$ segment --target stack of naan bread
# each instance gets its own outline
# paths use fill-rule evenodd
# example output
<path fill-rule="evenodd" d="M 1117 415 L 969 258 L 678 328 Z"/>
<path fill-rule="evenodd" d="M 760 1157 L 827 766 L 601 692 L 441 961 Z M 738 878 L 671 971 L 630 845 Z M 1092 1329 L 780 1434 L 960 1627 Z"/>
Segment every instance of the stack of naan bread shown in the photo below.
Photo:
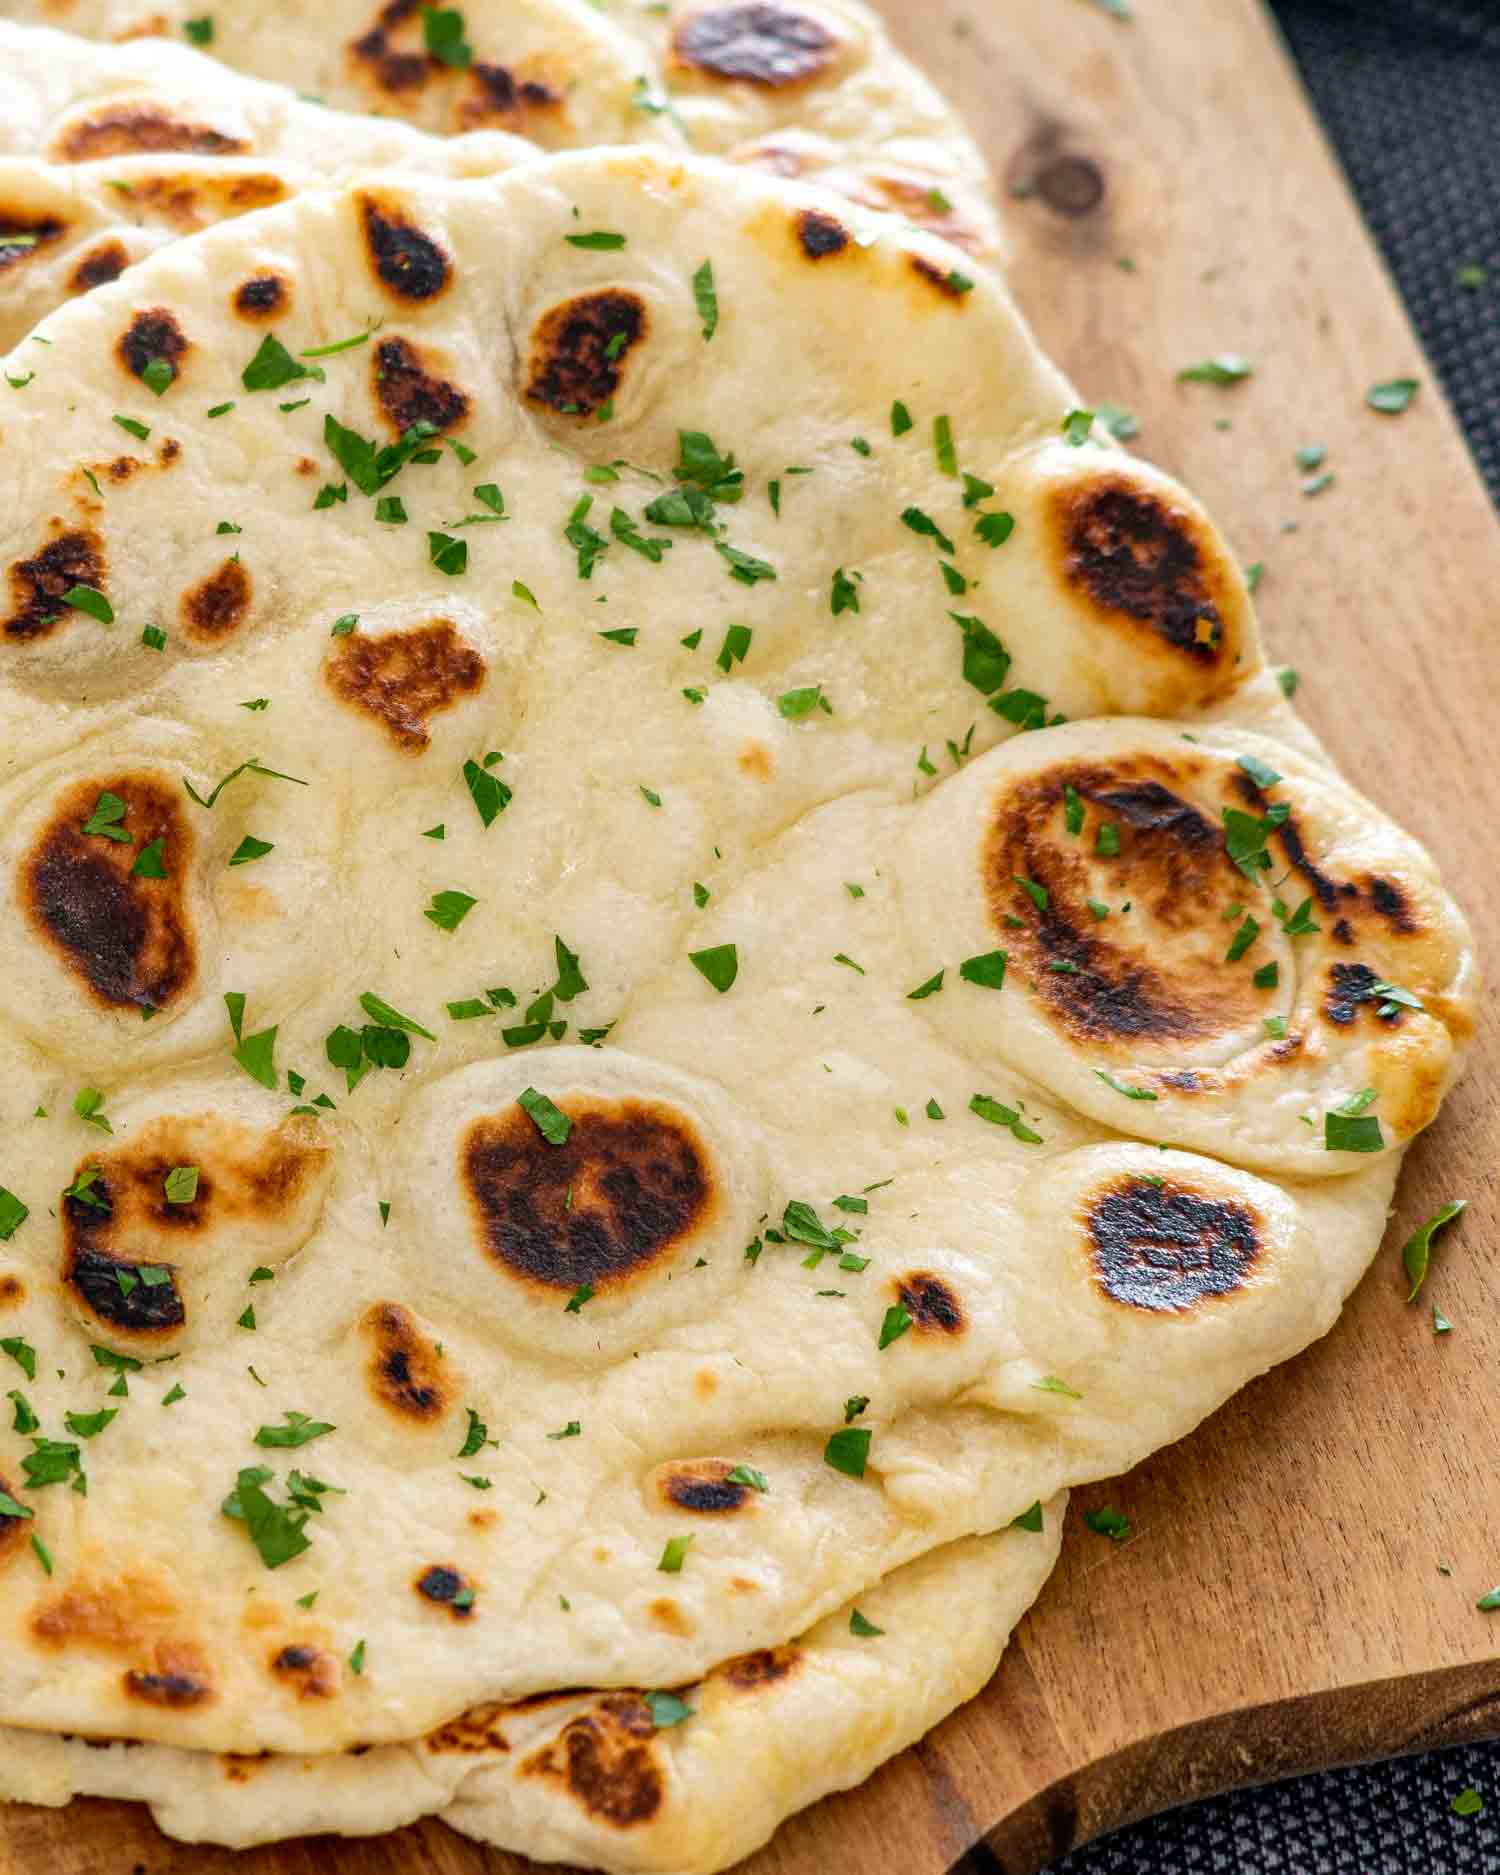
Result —
<path fill-rule="evenodd" d="M 680 5 L 636 20 L 571 0 L 189 13 L 177 0 L 10 0 L 0 32 L 0 305 L 13 343 L 0 387 L 0 1393 L 0 1795 L 56 1805 L 81 1792 L 141 1798 L 172 1835 L 242 1845 L 322 1830 L 372 1834 L 427 1814 L 540 1859 L 704 1875 L 749 1852 L 793 1809 L 861 1778 L 982 1686 L 1056 1556 L 1067 1486 L 1124 1470 L 1327 1329 L 1379 1242 L 1402 1153 L 1460 1071 L 1475 985 L 1469 932 L 1424 851 L 1334 773 L 1266 667 L 1242 573 L 1183 488 L 1116 446 L 1038 349 L 991 267 L 999 242 L 978 156 L 949 113 L 852 0 Z"/>

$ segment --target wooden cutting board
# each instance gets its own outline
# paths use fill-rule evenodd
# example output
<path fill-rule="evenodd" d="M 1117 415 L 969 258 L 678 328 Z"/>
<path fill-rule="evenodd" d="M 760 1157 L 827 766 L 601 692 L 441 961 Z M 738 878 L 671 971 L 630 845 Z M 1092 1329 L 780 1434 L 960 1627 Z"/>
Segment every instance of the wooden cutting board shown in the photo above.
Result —
<path fill-rule="evenodd" d="M 1138 413 L 1141 449 L 1201 494 L 1247 562 L 1265 562 L 1260 608 L 1273 655 L 1299 668 L 1306 713 L 1352 778 L 1432 846 L 1494 960 L 1499 922 L 1500 528 L 1271 25 L 1254 0 L 1137 0 L 1126 24 L 1097 0 L 886 0 L 897 32 L 917 59 L 960 104 L 1010 191 L 1017 290 L 1043 341 L 1093 402 L 1108 400 Z M 1473 1606 L 1500 1577 L 1500 1502 L 1490 1424 L 1500 1357 L 1498 1025 L 1487 1018 L 1471 1075 L 1411 1155 L 1386 1247 L 1336 1331 L 1303 1358 L 1249 1388 L 1191 1438 L 1116 1483 L 1077 1494 L 1062 1563 L 987 1692 L 865 1787 L 790 1822 L 745 1875 L 815 1875 L 896 1865 L 907 1875 L 1030 1875 L 1067 1848 L 1133 1817 L 1216 1790 L 1334 1763 L 1500 1733 L 1500 1619 Z M 429 1824 L 370 1843 L 304 1842 L 239 1856 L 164 1842 L 136 1807 L 100 1803 L 0 1813 L 0 1875 L 525 1875 L 530 1866 Z M 1448 1196 L 1468 1196 L 1470 1212 L 1440 1244 L 1422 1307 L 1404 1305 L 1398 1246 Z M 1177 368 L 1223 350 L 1253 359 L 1254 378 L 1231 391 L 1174 382 Z M 1397 418 L 1364 407 L 1367 387 L 1398 375 L 1424 380 L 1415 405 Z M 1107 1502 L 1129 1514 L 1138 1534 L 1121 1548 L 1084 1528 L 1081 1511 Z M 1333 485 L 1304 497 L 1293 451 L 1325 444 Z M 1453 1331 L 1435 1338 L 1427 1301 L 1437 1300 Z"/>

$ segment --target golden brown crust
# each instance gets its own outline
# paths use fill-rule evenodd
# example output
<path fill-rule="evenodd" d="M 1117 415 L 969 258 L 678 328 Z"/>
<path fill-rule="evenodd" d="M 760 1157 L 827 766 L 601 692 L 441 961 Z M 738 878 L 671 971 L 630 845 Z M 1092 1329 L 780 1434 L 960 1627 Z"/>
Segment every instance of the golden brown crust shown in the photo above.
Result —
<path fill-rule="evenodd" d="M 106 106 L 69 126 L 53 143 L 52 156 L 65 163 L 88 162 L 130 154 L 178 152 L 202 155 L 233 155 L 248 152 L 248 142 L 205 125 L 184 122 L 154 103 L 123 103 Z"/>
<path fill-rule="evenodd" d="M 430 1424 L 441 1418 L 454 1403 L 448 1368 L 431 1338 L 422 1333 L 410 1311 L 398 1303 L 384 1302 L 373 1305 L 361 1319 L 360 1328 L 374 1346 L 367 1373 L 372 1396 L 388 1411 L 408 1424 Z"/>
<path fill-rule="evenodd" d="M 421 755 L 430 744 L 429 719 L 483 688 L 487 668 L 480 654 L 463 641 L 450 621 L 437 618 L 420 627 L 379 635 L 356 632 L 340 638 L 324 663 L 324 677 L 337 698 L 374 719 L 399 751 Z"/>
<path fill-rule="evenodd" d="M 182 625 L 189 635 L 200 642 L 218 643 L 242 626 L 249 612 L 253 593 L 252 577 L 237 554 L 226 559 L 220 567 L 183 593 L 179 602 L 179 614 Z"/>
<path fill-rule="evenodd" d="M 649 1821 L 663 1806 L 666 1766 L 655 1740 L 657 1729 L 649 1707 L 639 1694 L 620 1692 L 601 1699 L 594 1708 L 570 1721 L 556 1738 L 521 1762 L 519 1774 L 555 1782 L 594 1821 L 625 1831 Z"/>

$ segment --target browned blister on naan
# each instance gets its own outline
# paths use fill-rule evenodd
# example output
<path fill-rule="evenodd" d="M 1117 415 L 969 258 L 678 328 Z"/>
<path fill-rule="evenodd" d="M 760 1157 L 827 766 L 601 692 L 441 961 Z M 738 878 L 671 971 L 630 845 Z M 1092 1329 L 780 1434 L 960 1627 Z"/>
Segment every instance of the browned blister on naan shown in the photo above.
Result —
<path fill-rule="evenodd" d="M 943 880 L 963 945 L 1007 952 L 1007 996 L 950 1010 L 972 1057 L 1026 1071 L 1099 1122 L 1215 1152 L 1234 1162 L 1306 1177 L 1345 1172 L 1350 1161 L 1335 1120 L 1371 1114 L 1383 1145 L 1399 1145 L 1431 1121 L 1473 1032 L 1474 963 L 1466 924 L 1417 844 L 1326 771 L 1265 738 L 1221 730 L 1184 734 L 1158 722 L 1075 724 L 1000 750 L 933 797 L 911 832 L 903 865 L 909 920 Z"/>

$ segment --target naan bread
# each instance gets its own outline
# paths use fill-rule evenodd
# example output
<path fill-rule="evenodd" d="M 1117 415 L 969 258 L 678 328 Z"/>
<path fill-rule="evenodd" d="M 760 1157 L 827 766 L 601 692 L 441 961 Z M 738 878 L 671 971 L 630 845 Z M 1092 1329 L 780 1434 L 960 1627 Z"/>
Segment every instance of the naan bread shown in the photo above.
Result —
<path fill-rule="evenodd" d="M 790 177 L 809 179 L 872 208 L 893 212 L 986 259 L 1003 256 L 1004 245 L 986 161 L 948 102 L 893 46 L 878 12 L 854 0 L 680 0 L 658 9 L 616 1 L 613 16 L 643 37 L 662 76 L 673 114 L 695 149 Z"/>
<path fill-rule="evenodd" d="M 0 351 L 12 348 L 58 304 L 118 277 L 125 268 L 167 242 L 375 163 L 414 172 L 458 176 L 490 175 L 539 154 L 534 145 L 500 131 L 478 131 L 450 138 L 429 137 L 399 122 L 338 114 L 298 98 L 289 88 L 240 76 L 184 46 L 153 42 L 104 48 L 59 32 L 0 23 Z M 279 311 L 274 301 L 257 309 L 269 322 Z"/>
<path fill-rule="evenodd" d="M 894 211 L 990 260 L 1004 251 L 993 192 L 982 155 L 954 111 L 893 45 L 878 15 L 856 0 L 697 0 L 657 12 L 622 0 L 480 0 L 463 8 L 437 54 L 430 50 L 418 0 L 325 0 L 317 7 L 256 0 L 204 15 L 192 0 L 3 0 L 7 17 L 103 40 L 128 42 L 155 33 L 178 39 L 192 26 L 208 54 L 255 78 L 293 79 L 299 92 L 343 111 L 374 113 L 440 135 L 491 129 L 520 134 L 550 149 L 644 141 L 677 145 L 685 138 L 704 152 L 820 182 L 859 203 Z M 156 41 L 129 50 L 153 55 Z"/>
<path fill-rule="evenodd" d="M 917 1739 L 989 1680 L 1016 1620 L 1036 1594 L 1057 1556 L 1062 1504 L 1045 1505 L 1040 1529 L 965 1540 L 909 1564 L 795 1642 L 723 1663 L 701 1682 L 672 1695 L 689 1713 L 634 1693 L 562 1693 L 511 1707 L 481 1705 L 415 1742 L 332 1756 L 249 1759 L 0 1728 L 0 1797 L 56 1806 L 78 1794 L 149 1802 L 157 1824 L 172 1837 L 243 1847 L 305 1833 L 378 1834 L 434 1814 L 469 1836 L 543 1860 L 709 1875 L 758 1848 L 785 1816 L 828 1792 L 860 1782 L 881 1762 Z"/>
<path fill-rule="evenodd" d="M 573 1688 L 674 1689 L 802 1633 L 1066 1488 L 1132 1464 L 1328 1327 L 1378 1242 L 1404 1141 L 1427 1116 L 1395 1095 L 1457 1071 L 1473 987 L 1464 923 L 1420 855 L 1314 759 L 1263 661 L 1243 578 L 1214 527 L 1179 486 L 1096 438 L 993 279 L 957 283 L 957 251 L 887 219 L 843 225 L 822 193 L 643 150 L 567 157 L 468 184 L 372 174 L 185 239 L 54 317 L 34 381 L 4 393 L 0 741 L 6 932 L 0 1182 L 10 1190 L 6 1336 L 40 1355 L 16 1380 L 38 1429 L 0 1432 L 0 1480 L 29 1517 L 0 1518 L 0 1718 L 13 1726 L 217 1752 L 319 1754 L 416 1739 L 469 1707 Z M 1421 996 L 1322 1022 L 1310 976 L 1287 1005 L 1326 1074 L 1288 1073 L 1299 1104 L 1341 1096 L 1370 1060 L 1383 1151 L 1325 1166 L 1258 1109 L 1285 1096 L 1269 1071 L 1211 1091 L 1209 1151 L 1141 1120 L 1165 1103 L 1089 1096 L 1039 976 L 1056 960 L 1102 982 L 1134 967 L 1122 899 L 1156 891 L 1187 816 L 1212 823 L 1232 767 L 1293 812 L 1307 862 L 1375 899 L 1371 866 L 1421 915 L 1408 947 L 1360 906 L 1350 958 L 1421 965 Z M 1119 809 L 1103 946 L 1054 959 L 1046 919 L 1094 894 L 1065 844 L 1071 803 L 1018 820 L 1041 873 L 977 940 L 999 805 L 1073 785 L 1098 848 L 1092 765 L 1170 796 L 1161 825 Z M 1191 1013 L 1239 885 L 1209 858 L 1201 888 L 1147 909 L 1167 935 L 1156 1001 Z M 500 1839 L 625 1867 L 677 1865 L 630 1831 L 565 1837 L 501 1774 Z M 239 308 L 248 280 L 281 287 L 275 345 Z M 932 1672 L 957 1698 L 972 1681 L 958 1636 Z M 799 1765 L 754 1825 L 814 1793 Z M 691 1848 L 707 1869 L 750 1839 Z M 1219 964 L 1228 999 L 1256 960 Z"/>

